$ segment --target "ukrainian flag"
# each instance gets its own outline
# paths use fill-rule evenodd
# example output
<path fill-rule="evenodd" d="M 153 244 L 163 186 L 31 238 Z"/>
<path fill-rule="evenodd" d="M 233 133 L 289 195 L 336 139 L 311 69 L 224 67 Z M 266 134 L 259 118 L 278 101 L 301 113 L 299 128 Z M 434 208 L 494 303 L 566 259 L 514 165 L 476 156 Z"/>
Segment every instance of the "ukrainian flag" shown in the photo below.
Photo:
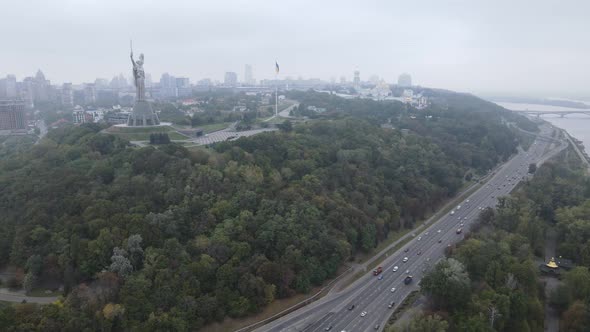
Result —
<path fill-rule="evenodd" d="M 279 66 L 278 62 L 275 61 L 275 71 L 277 75 L 279 72 Z"/>

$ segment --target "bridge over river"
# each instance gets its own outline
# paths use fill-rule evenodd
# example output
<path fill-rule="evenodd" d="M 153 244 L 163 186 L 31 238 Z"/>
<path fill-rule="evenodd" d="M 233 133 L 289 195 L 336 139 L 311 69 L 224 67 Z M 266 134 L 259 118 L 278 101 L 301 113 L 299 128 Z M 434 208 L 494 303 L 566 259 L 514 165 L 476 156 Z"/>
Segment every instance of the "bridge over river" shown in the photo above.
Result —
<path fill-rule="evenodd" d="M 572 111 L 563 111 L 557 110 L 551 111 L 547 110 L 547 111 L 525 110 L 515 110 L 516 112 L 523 113 L 530 115 L 535 115 L 539 117 L 543 115 L 557 115 L 562 118 L 563 118 L 567 115 L 577 114 L 581 114 L 586 115 L 590 117 L 590 109 L 586 110 Z"/>

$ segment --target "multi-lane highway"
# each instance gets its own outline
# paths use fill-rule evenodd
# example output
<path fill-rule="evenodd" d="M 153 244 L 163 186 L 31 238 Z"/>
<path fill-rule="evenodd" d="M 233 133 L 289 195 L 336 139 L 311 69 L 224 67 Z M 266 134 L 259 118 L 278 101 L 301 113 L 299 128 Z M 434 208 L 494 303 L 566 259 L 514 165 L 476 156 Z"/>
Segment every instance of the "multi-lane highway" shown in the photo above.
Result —
<path fill-rule="evenodd" d="M 413 239 L 399 250 L 391 255 L 380 264 L 383 268 L 382 277 L 373 276 L 371 270 L 341 292 L 329 295 L 313 303 L 260 328 L 255 331 L 348 331 L 381 331 L 393 311 L 411 291 L 418 289 L 418 283 L 426 272 L 444 256 L 445 248 L 462 240 L 466 232 L 482 210 L 496 205 L 498 197 L 508 195 L 519 181 L 527 177 L 529 164 L 543 162 L 566 146 L 564 142 L 557 142 L 550 138 L 554 129 L 548 125 L 542 125 L 540 134 L 528 151 L 521 151 L 498 169 L 490 179 L 458 206 L 420 233 L 415 235 Z M 414 278 L 411 284 L 405 285 L 403 281 L 408 274 Z M 392 302 L 396 303 L 390 308 Z M 397 271 L 393 271 L 396 265 Z"/>

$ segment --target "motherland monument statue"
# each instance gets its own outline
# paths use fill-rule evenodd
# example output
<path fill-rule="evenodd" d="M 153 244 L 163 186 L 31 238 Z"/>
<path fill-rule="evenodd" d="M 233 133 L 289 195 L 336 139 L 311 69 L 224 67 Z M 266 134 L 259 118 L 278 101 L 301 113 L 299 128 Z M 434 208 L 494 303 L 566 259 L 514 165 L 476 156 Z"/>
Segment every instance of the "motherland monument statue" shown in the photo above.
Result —
<path fill-rule="evenodd" d="M 129 126 L 138 127 L 159 125 L 160 123 L 157 115 L 153 110 L 150 103 L 145 99 L 145 73 L 143 68 L 144 60 L 144 55 L 140 54 L 139 58 L 136 62 L 133 57 L 132 45 L 130 56 L 133 67 L 134 84 L 136 88 L 136 97 L 132 112 L 129 116 L 127 124 Z"/>

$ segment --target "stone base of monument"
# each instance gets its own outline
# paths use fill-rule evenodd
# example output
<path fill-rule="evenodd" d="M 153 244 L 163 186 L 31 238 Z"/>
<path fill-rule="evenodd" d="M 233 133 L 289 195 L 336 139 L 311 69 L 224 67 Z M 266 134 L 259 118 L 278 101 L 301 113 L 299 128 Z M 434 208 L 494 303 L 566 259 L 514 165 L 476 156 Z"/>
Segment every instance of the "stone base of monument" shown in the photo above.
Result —
<path fill-rule="evenodd" d="M 153 110 L 150 103 L 148 101 L 140 100 L 141 101 L 136 101 L 132 112 L 129 116 L 127 124 L 128 127 L 138 127 L 157 126 L 161 124 L 157 115 Z"/>

